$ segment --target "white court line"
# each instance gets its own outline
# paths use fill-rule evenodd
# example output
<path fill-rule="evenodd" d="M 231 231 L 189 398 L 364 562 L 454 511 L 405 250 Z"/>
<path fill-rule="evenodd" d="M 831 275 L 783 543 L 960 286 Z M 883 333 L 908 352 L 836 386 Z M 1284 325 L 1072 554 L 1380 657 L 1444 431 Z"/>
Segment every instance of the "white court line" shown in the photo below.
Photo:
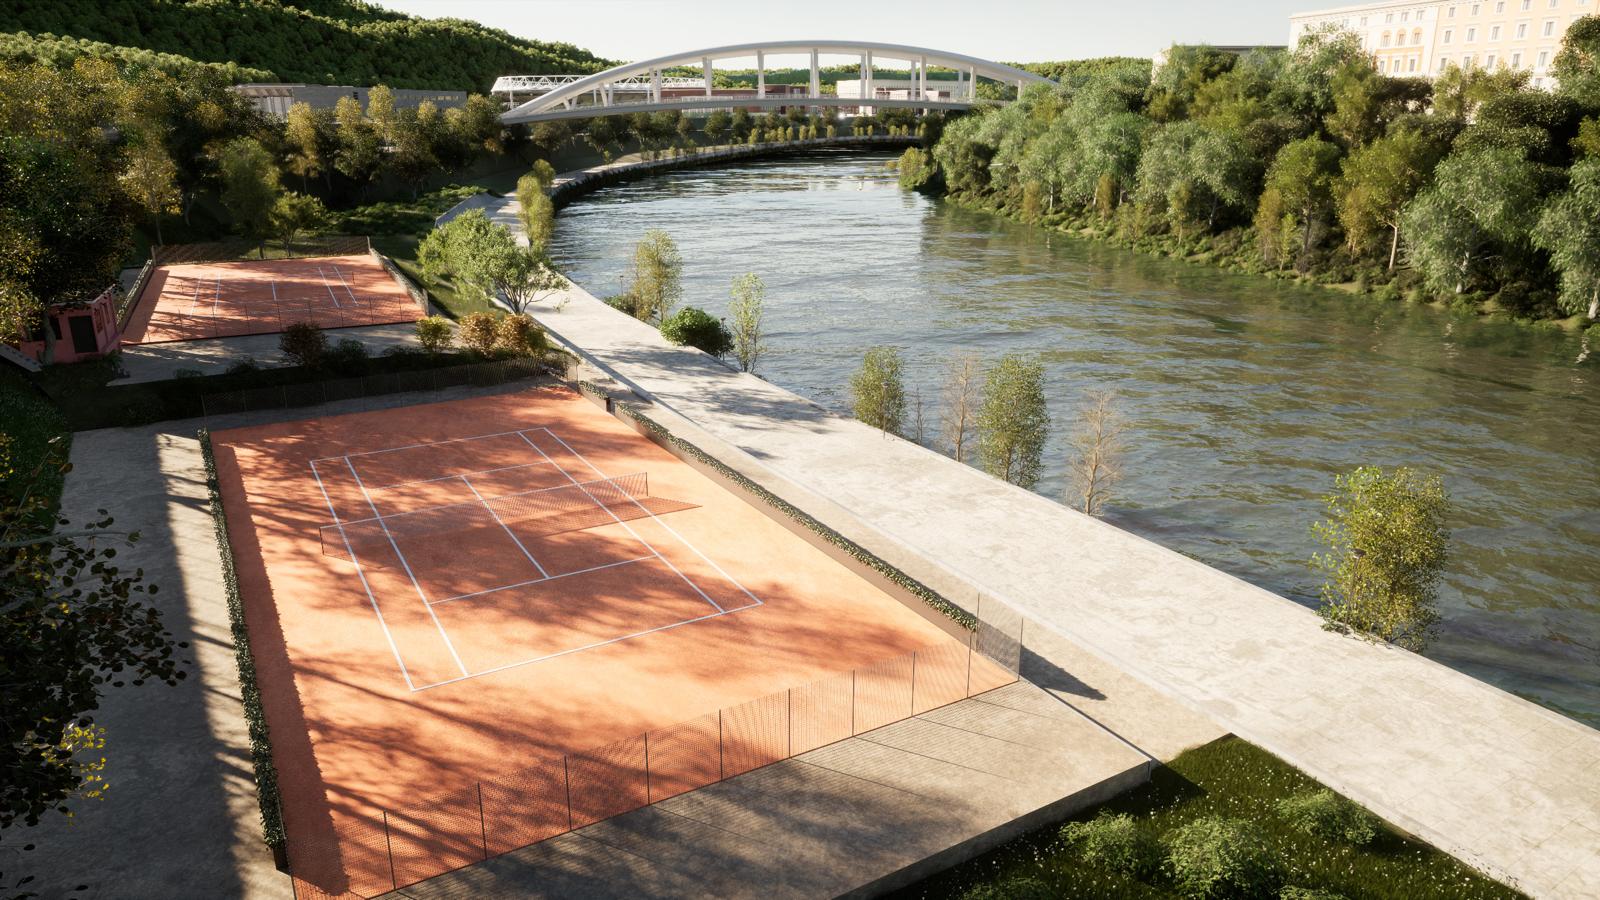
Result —
<path fill-rule="evenodd" d="M 527 498 L 538 494 L 559 491 L 570 490 L 571 485 L 557 485 L 495 496 L 487 499 L 495 501 L 510 500 Z M 448 508 L 457 508 L 472 505 L 472 501 L 461 501 L 461 502 L 421 508 L 402 512 L 397 512 L 380 518 L 389 520 L 442 510 Z M 347 520 L 346 525 L 365 525 L 377 520 L 376 517 L 357 520 Z M 484 498 L 479 493 L 478 498 L 480 502 L 484 502 Z M 630 477 L 647 473 L 630 473 Z M 463 476 L 448 476 L 452 478 L 458 478 Z M 611 482 L 618 479 L 606 479 Z"/>
<path fill-rule="evenodd" d="M 536 466 L 554 465 L 546 460 L 537 462 L 525 463 L 468 472 L 457 475 L 448 475 L 393 483 L 369 488 L 375 491 L 386 491 L 410 485 L 429 483 L 454 479 L 459 477 L 480 475 Z"/>
<path fill-rule="evenodd" d="M 379 516 L 379 524 L 406 572 L 410 578 L 418 595 L 422 599 L 442 638 L 452 657 L 464 675 L 468 673 L 442 624 L 434 613 L 426 595 L 393 537 L 361 480 L 352 462 L 346 456 L 345 461 L 347 467 L 355 479 L 375 516 Z"/>
<path fill-rule="evenodd" d="M 381 454 L 453 443 L 478 440 L 495 437 L 511 436 L 516 435 L 520 436 L 523 432 L 514 430 L 438 441 L 427 441 L 376 450 L 322 458 L 318 460 L 328 460 L 347 459 L 364 456 Z M 541 427 L 527 430 L 548 430 Z"/>
<path fill-rule="evenodd" d="M 322 279 L 335 308 L 341 308 L 336 296 L 327 280 L 322 266 L 318 266 L 319 275 Z"/>
<path fill-rule="evenodd" d="M 512 669 L 587 650 L 723 616 L 750 607 L 746 606 L 731 610 L 715 612 L 653 628 L 556 652 L 539 657 L 511 663 L 474 673 L 414 688 L 418 692 Z"/>
<path fill-rule="evenodd" d="M 274 305 L 278 304 L 278 295 L 276 289 L 276 282 L 273 278 L 270 282 L 272 292 L 272 296 Z"/>
<path fill-rule="evenodd" d="M 220 298 L 220 276 L 215 281 L 212 315 L 214 318 L 219 314 Z"/>
<path fill-rule="evenodd" d="M 194 289 L 191 304 L 188 310 L 188 315 L 194 315 L 197 306 L 201 283 L 201 279 L 195 277 L 194 282 Z"/>
<path fill-rule="evenodd" d="M 489 511 L 496 522 L 500 524 L 507 534 L 539 572 L 542 577 L 548 578 L 549 574 L 511 529 L 465 475 L 459 476 L 478 499 L 485 509 Z"/>
<path fill-rule="evenodd" d="M 359 305 L 359 302 L 343 276 L 341 271 L 337 265 L 331 267 L 343 286 L 353 305 Z"/>
<path fill-rule="evenodd" d="M 663 521 L 652 511 L 633 499 L 634 503 L 654 521 L 714 569 L 758 605 L 762 603 L 758 598 L 711 559 L 669 525 Z M 600 470 L 548 428 L 542 429 L 602 479 L 607 478 Z"/>
<path fill-rule="evenodd" d="M 558 464 L 557 468 L 564 475 L 599 507 L 605 510 L 613 519 L 619 525 L 663 562 L 708 603 L 720 613 L 724 611 L 722 607 L 655 548 L 641 536 L 628 524 L 591 494 L 586 487 Z M 548 459 L 547 455 L 522 432 L 519 436 L 543 456 Z M 654 518 L 654 514 L 634 500 L 635 505 Z M 547 429 L 540 429 L 551 436 L 556 437 Z M 557 437 L 557 441 L 562 443 L 564 447 L 568 446 Z M 567 447 L 568 451 L 577 455 L 571 448 Z"/>
<path fill-rule="evenodd" d="M 635 563 L 653 561 L 656 557 L 648 556 L 614 562 L 592 567 L 502 586 L 463 594 L 432 601 L 434 605 L 465 599 L 469 599 L 494 593 L 533 585 L 555 580 Z"/>
<path fill-rule="evenodd" d="M 360 563 L 328 494 L 316 466 L 315 461 L 311 461 L 311 468 L 334 521 L 339 527 L 339 531 L 365 591 L 409 689 L 413 691 L 417 690 L 405 665 L 397 645 L 384 619 L 374 594 L 366 578 Z"/>

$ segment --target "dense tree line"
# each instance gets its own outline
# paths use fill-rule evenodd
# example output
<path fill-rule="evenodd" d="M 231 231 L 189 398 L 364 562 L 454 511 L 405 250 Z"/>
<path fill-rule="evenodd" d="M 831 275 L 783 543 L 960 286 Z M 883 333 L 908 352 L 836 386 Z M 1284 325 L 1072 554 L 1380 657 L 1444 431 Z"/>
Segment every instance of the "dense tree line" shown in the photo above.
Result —
<path fill-rule="evenodd" d="M 123 70 L 153 69 L 174 77 L 202 77 L 201 72 L 215 72 L 231 83 L 272 81 L 275 77 L 271 71 L 241 66 L 233 62 L 217 63 L 203 63 L 183 56 L 71 37 L 57 38 L 19 32 L 14 34 L 0 34 L 0 59 L 18 63 L 40 63 L 56 69 L 67 68 L 83 57 L 108 59 Z"/>
<path fill-rule="evenodd" d="M 1600 16 L 1573 23 L 1553 68 L 1561 87 L 1553 93 L 1529 87 L 1527 72 L 1449 69 L 1435 80 L 1390 78 L 1375 71 L 1352 34 L 1329 31 L 1310 35 L 1292 52 L 1257 52 L 1241 57 L 1204 47 L 1177 47 L 1154 77 L 1142 64 L 1106 65 L 1053 85 L 1029 87 L 1014 105 L 962 117 L 948 125 L 931 151 L 910 150 L 901 167 L 903 182 L 1039 223 L 1247 271 L 1264 272 L 1532 318 L 1600 315 Z"/>
<path fill-rule="evenodd" d="M 48 3 L 9 0 L 0 4 L 0 31 L 25 32 L 47 39 L 67 36 L 274 73 L 277 79 L 303 82 L 485 91 L 499 75 L 600 71 L 609 63 L 571 44 L 527 40 L 474 22 L 456 19 L 424 20 L 354 0 L 60 0 Z"/>

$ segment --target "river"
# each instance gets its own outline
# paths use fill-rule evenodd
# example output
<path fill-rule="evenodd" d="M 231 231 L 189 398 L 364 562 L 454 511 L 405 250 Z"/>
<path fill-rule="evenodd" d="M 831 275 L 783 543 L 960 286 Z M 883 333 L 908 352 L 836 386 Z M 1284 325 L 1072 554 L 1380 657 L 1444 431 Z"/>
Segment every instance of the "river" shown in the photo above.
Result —
<path fill-rule="evenodd" d="M 900 190 L 881 155 L 843 153 L 673 172 L 602 189 L 561 211 L 551 252 L 565 272 L 600 297 L 619 292 L 634 244 L 650 227 L 668 230 L 684 254 L 684 302 L 724 316 L 732 277 L 753 270 L 767 283 L 769 353 L 759 368 L 770 381 L 847 413 L 847 378 L 870 345 L 896 344 L 905 356 L 907 389 L 923 400 L 928 443 L 935 443 L 943 364 L 966 350 L 991 360 L 1010 350 L 1036 354 L 1045 364 L 1054 432 L 1039 493 L 1059 499 L 1065 486 L 1065 440 L 1089 390 L 1113 390 L 1128 426 L 1124 476 L 1106 520 L 1307 605 L 1316 605 L 1320 580 L 1307 563 L 1316 546 L 1310 532 L 1335 475 L 1360 465 L 1411 466 L 1441 474 L 1453 501 L 1452 554 L 1440 594 L 1441 625 L 1428 656 L 1595 726 L 1600 719 L 1600 358 L 1580 362 L 1580 341 L 1568 335 L 1235 275 L 1059 236 Z"/>

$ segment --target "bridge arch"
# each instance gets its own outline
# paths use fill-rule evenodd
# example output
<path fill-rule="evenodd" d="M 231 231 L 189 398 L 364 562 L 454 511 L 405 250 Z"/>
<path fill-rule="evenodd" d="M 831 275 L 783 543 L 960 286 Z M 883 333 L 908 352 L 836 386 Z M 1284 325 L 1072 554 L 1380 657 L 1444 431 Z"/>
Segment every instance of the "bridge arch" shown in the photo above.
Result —
<path fill-rule="evenodd" d="M 962 54 L 914 46 L 872 42 L 794 40 L 731 45 L 693 50 L 617 66 L 602 72 L 562 83 L 502 114 L 504 124 L 649 111 L 727 107 L 834 106 L 905 107 L 927 109 L 966 109 L 981 102 L 976 97 L 977 79 L 984 78 L 1022 87 L 1031 83 L 1046 83 L 1048 79 L 1012 66 Z M 810 78 L 805 95 L 766 96 L 764 56 L 810 54 Z M 712 66 L 717 60 L 755 56 L 758 63 L 756 96 L 734 98 L 713 95 Z M 821 94 L 818 61 L 820 55 L 859 56 L 862 87 L 860 96 L 843 98 Z M 909 62 L 914 86 L 907 98 L 874 97 L 872 70 L 875 58 Z M 698 65 L 703 74 L 703 96 L 663 98 L 664 70 Z M 957 93 L 948 100 L 927 99 L 929 66 L 957 71 Z M 639 86 L 643 81 L 644 102 L 616 102 L 616 86 L 623 84 Z M 578 101 L 590 96 L 597 103 L 580 107 Z"/>

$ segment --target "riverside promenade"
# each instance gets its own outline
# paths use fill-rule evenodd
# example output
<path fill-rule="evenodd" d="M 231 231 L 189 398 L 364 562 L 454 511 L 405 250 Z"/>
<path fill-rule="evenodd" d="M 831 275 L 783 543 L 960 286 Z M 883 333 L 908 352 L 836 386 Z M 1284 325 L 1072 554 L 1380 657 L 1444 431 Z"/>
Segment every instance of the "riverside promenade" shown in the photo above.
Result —
<path fill-rule="evenodd" d="M 530 310 L 549 331 L 598 371 L 725 444 L 737 469 L 809 492 L 808 511 L 957 600 L 979 594 L 1007 602 L 1027 616 L 1030 649 L 1071 680 L 1075 664 L 1088 659 L 1154 687 L 1153 705 L 1176 701 L 1220 727 L 1264 747 L 1421 838 L 1538 898 L 1600 897 L 1600 732 L 1412 653 L 1327 632 L 1313 611 L 1181 555 L 903 440 L 876 431 L 691 349 L 670 346 L 654 328 L 615 311 L 575 286 Z M 1163 717 L 1128 715 L 1120 735 L 1139 746 L 1162 741 Z"/>

